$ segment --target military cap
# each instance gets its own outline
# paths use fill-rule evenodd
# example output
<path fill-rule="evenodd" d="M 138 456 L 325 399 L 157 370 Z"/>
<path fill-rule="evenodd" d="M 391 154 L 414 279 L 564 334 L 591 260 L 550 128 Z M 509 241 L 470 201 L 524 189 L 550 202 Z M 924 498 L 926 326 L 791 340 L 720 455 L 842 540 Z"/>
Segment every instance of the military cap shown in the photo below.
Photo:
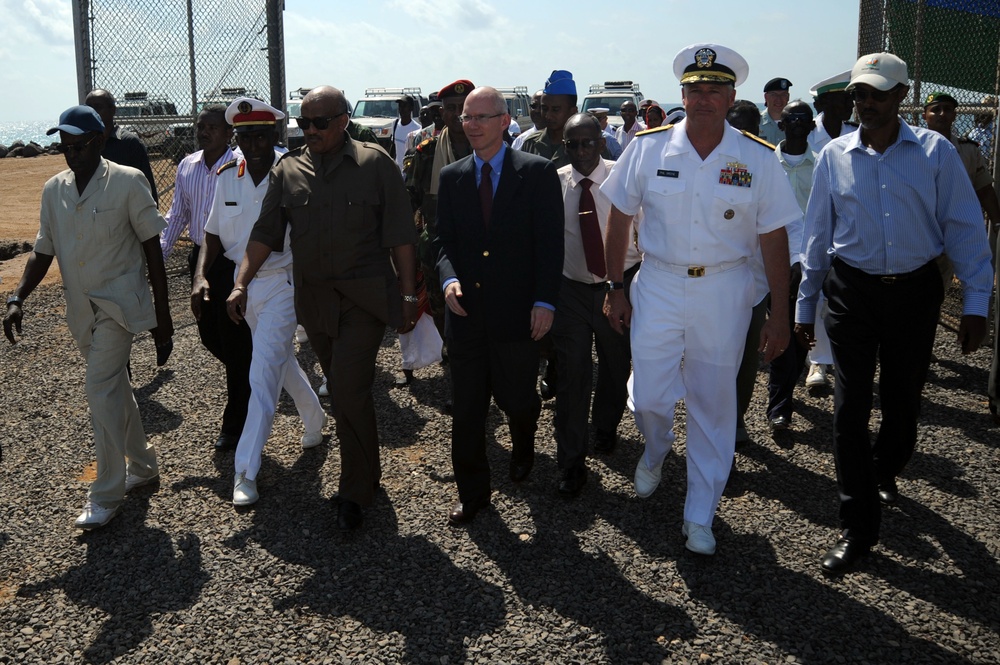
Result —
<path fill-rule="evenodd" d="M 686 117 L 686 113 L 682 107 L 675 107 L 667 111 L 664 121 L 664 125 L 676 124 Z"/>
<path fill-rule="evenodd" d="M 577 90 L 571 72 L 564 70 L 554 70 L 546 81 L 543 88 L 543 93 L 549 95 L 577 95 Z"/>
<path fill-rule="evenodd" d="M 598 118 L 605 117 L 609 114 L 610 110 L 609 108 L 597 107 L 588 109 L 588 113 Z"/>
<path fill-rule="evenodd" d="M 436 99 L 431 101 L 427 104 L 426 108 L 430 109 L 437 108 L 443 108 L 443 103 Z"/>
<path fill-rule="evenodd" d="M 865 84 L 882 91 L 887 91 L 901 84 L 908 85 L 909 78 L 906 62 L 895 55 L 888 53 L 877 53 L 863 56 L 857 61 L 851 71 L 851 79 L 847 89 L 851 89 L 858 84 Z"/>
<path fill-rule="evenodd" d="M 738 87 L 745 81 L 749 73 L 749 66 L 743 57 L 729 47 L 708 43 L 699 43 L 685 47 L 674 57 L 673 68 L 674 74 L 682 84 L 703 82 L 712 83 L 728 83 Z"/>
<path fill-rule="evenodd" d="M 80 135 L 93 132 L 104 132 L 105 127 L 98 113 L 92 108 L 88 106 L 74 106 L 63 112 L 60 116 L 58 126 L 49 129 L 45 134 L 50 135 L 60 131 L 73 135 Z"/>
<path fill-rule="evenodd" d="M 953 106 L 957 108 L 958 102 L 954 97 L 949 94 L 942 92 L 932 92 L 925 97 L 924 106 L 925 110 L 930 105 L 941 102 L 950 102 Z"/>
<path fill-rule="evenodd" d="M 810 89 L 810 93 L 815 97 L 830 92 L 835 92 L 844 91 L 850 81 L 851 70 L 848 70 L 823 80 L 817 83 Z"/>
<path fill-rule="evenodd" d="M 453 82 L 443 87 L 438 93 L 438 98 L 443 99 L 448 97 L 467 96 L 475 87 L 471 81 L 462 79 Z"/>
<path fill-rule="evenodd" d="M 275 126 L 277 121 L 285 118 L 285 114 L 281 111 L 272 107 L 264 102 L 254 98 L 240 97 L 231 102 L 225 113 L 226 122 L 231 125 L 236 133 L 243 133 L 258 130 L 264 128 L 271 128 Z"/>
<path fill-rule="evenodd" d="M 786 91 L 793 85 L 788 79 L 779 77 L 772 79 L 766 83 L 763 89 L 764 93 L 779 91 Z"/>

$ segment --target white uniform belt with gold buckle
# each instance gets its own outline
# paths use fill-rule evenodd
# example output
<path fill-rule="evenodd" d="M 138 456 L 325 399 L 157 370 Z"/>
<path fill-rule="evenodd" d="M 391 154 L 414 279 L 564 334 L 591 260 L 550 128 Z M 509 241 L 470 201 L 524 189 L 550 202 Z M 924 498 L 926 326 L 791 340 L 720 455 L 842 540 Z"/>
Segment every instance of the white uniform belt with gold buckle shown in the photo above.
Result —
<path fill-rule="evenodd" d="M 260 270 L 255 274 L 254 279 L 279 274 L 285 275 L 289 273 L 290 269 L 290 266 L 285 266 L 283 267 L 275 268 L 271 268 Z"/>
<path fill-rule="evenodd" d="M 682 265 L 665 263 L 647 256 L 643 260 L 643 264 L 647 264 L 656 269 L 679 275 L 695 278 L 701 277 L 730 270 L 745 264 L 748 260 L 744 257 L 736 261 L 726 262 L 711 266 L 695 265 Z"/>

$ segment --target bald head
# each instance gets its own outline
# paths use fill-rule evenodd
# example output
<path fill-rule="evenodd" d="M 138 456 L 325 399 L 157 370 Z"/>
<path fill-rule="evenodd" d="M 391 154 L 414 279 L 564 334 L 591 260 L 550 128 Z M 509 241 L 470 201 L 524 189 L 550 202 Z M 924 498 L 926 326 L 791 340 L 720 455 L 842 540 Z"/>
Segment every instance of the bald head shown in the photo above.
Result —
<path fill-rule="evenodd" d="M 116 101 L 113 95 L 109 91 L 102 89 L 96 89 L 87 94 L 85 101 L 85 105 L 94 109 L 101 118 L 105 128 L 105 136 L 110 136 L 114 129 L 114 118 L 116 111 Z"/>
<path fill-rule="evenodd" d="M 348 108 L 348 103 L 346 98 L 342 91 L 332 86 L 325 85 L 311 89 L 303 99 L 303 106 L 308 102 L 320 102 L 325 106 L 330 105 L 334 109 L 332 113 L 346 113 Z"/>

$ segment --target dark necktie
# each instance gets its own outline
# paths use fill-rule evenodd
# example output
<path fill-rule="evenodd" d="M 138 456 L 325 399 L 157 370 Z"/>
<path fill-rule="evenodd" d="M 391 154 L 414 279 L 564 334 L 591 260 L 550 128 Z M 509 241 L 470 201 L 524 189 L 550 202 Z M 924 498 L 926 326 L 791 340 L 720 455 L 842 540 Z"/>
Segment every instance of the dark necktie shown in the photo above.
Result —
<path fill-rule="evenodd" d="M 594 183 L 588 178 L 584 178 L 580 184 L 582 188 L 579 206 L 579 219 L 584 251 L 588 270 L 597 277 L 604 278 L 607 273 L 604 254 L 604 250 L 594 197 L 590 190 Z"/>
<path fill-rule="evenodd" d="M 481 171 L 481 181 L 479 187 L 479 195 L 484 226 L 485 228 L 489 228 L 491 218 L 493 194 L 492 182 L 490 176 L 492 168 L 488 162 L 484 162 Z"/>

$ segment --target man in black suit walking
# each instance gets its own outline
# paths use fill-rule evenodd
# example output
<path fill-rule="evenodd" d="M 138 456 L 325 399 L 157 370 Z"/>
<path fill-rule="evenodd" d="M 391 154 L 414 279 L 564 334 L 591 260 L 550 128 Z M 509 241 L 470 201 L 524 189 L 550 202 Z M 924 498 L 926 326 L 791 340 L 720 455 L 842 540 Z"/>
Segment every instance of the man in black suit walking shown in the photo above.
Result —
<path fill-rule="evenodd" d="M 451 362 L 454 406 L 452 441 L 452 458 L 460 500 L 448 516 L 453 527 L 470 522 L 490 501 L 490 471 L 485 448 L 486 421 L 491 395 L 507 416 L 512 444 L 510 478 L 516 482 L 526 479 L 532 467 L 540 400 L 535 389 L 538 361 L 538 342 L 551 328 L 560 285 L 563 256 L 563 203 L 555 166 L 545 158 L 507 149 L 502 135 L 510 120 L 502 94 L 491 87 L 476 88 L 466 99 L 462 119 L 464 131 L 475 153 L 441 170 L 438 206 L 438 269 L 447 307 L 445 328 Z"/>

